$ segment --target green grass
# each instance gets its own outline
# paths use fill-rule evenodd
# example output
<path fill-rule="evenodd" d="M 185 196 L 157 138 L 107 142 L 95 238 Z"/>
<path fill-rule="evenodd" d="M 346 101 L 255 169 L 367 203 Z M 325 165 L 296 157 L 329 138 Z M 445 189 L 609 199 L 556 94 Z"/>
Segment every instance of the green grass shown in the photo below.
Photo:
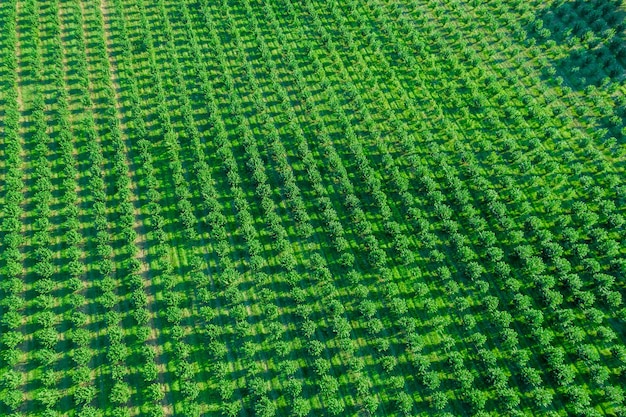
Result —
<path fill-rule="evenodd" d="M 619 2 L 546 1 L 293 0 L 58 0 L 13 0 L 0 5 L 2 67 L 0 73 L 1 291 L 0 324 L 0 415 L 126 416 L 535 415 L 623 415 L 626 366 L 624 208 L 624 10 Z M 46 281 L 40 272 L 42 247 L 48 247 L 53 267 L 50 306 L 38 288 Z M 88 353 L 82 379 L 76 370 L 82 343 L 75 336 L 77 328 L 85 330 Z M 42 361 L 41 327 L 53 334 L 51 361 Z M 50 181 L 50 200 L 37 186 Z M 72 281 L 71 259 L 82 268 Z M 533 369 L 540 381 L 532 383 L 524 376 Z M 85 314 L 85 323 L 73 324 L 77 312 Z M 8 338 L 12 333 L 23 338 L 15 347 Z M 87 402 L 80 399 L 84 390 L 94 390 Z M 48 314 L 53 324 L 37 324 Z M 112 272 L 101 270 L 109 260 Z"/>

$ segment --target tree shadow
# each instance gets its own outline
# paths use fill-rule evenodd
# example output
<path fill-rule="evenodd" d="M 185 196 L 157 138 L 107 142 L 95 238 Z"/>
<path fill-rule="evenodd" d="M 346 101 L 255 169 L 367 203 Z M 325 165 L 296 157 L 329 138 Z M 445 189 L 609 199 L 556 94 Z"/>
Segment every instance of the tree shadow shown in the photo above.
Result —
<path fill-rule="evenodd" d="M 540 10 L 527 29 L 530 36 L 536 42 L 547 46 L 566 45 L 567 54 L 553 63 L 560 76 L 566 78 L 572 88 L 583 90 L 589 86 L 604 87 L 611 82 L 620 83 L 626 78 L 626 11 L 619 0 L 558 0 L 550 7 Z"/>

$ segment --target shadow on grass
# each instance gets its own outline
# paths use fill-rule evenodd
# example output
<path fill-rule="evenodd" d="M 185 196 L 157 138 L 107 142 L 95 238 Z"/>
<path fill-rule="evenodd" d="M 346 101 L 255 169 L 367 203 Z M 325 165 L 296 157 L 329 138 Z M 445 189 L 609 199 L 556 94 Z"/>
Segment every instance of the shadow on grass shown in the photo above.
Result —
<path fill-rule="evenodd" d="M 618 0 L 599 0 L 585 1 L 581 0 L 565 1 L 554 2 L 553 6 L 540 11 L 528 29 L 531 36 L 537 43 L 548 44 L 568 45 L 568 54 L 553 64 L 572 82 L 574 88 L 584 89 L 590 85 L 601 86 L 609 82 L 620 82 L 625 78 L 624 64 L 626 64 L 626 11 Z"/>
<path fill-rule="evenodd" d="M 626 9 L 619 0 L 557 0 L 548 7 L 538 10 L 534 17 L 527 22 L 526 29 L 531 43 L 540 45 L 556 52 L 547 68 L 546 77 L 554 78 L 558 83 L 576 91 L 583 92 L 600 112 L 598 134 L 607 138 L 612 137 L 622 141 L 626 138 L 626 99 L 619 89 L 626 83 Z M 596 90 L 604 92 L 612 97 L 608 104 L 612 109 L 599 98 L 594 98 Z"/>

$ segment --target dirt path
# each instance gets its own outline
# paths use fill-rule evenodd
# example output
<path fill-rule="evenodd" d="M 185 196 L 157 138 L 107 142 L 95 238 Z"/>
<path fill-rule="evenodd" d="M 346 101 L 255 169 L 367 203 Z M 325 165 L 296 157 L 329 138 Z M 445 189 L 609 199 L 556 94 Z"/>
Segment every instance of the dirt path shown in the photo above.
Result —
<path fill-rule="evenodd" d="M 19 114 L 18 137 L 20 148 L 21 171 L 23 183 L 20 221 L 22 225 L 21 233 L 25 240 L 21 247 L 22 251 L 22 262 L 24 269 L 22 280 L 25 285 L 22 294 L 27 294 L 29 276 L 33 272 L 27 272 L 28 269 L 26 265 L 31 247 L 32 229 L 31 220 L 29 219 L 32 209 L 32 171 L 25 148 L 26 144 L 25 138 L 28 128 L 27 111 L 25 101 L 25 77 L 22 73 L 25 69 L 22 44 L 25 42 L 17 24 L 16 29 L 16 46 L 15 51 L 17 64 L 16 75 L 16 92 L 17 110 Z M 25 359 L 19 362 L 13 369 L 24 374 L 23 385 L 24 396 L 20 411 L 26 411 L 32 409 L 34 399 L 32 386 L 36 383 L 36 379 L 32 373 L 32 353 L 35 348 L 32 331 L 29 335 L 29 328 L 32 320 L 33 306 L 28 306 L 29 300 L 25 298 L 26 304 L 22 311 L 23 321 L 20 330 L 24 337 L 23 342 L 19 345 Z M 20 1 L 16 1 L 16 18 L 19 23 L 21 19 L 22 7 Z"/>
<path fill-rule="evenodd" d="M 134 222 L 133 227 L 137 234 L 134 243 L 139 250 L 136 257 L 141 263 L 140 275 L 144 284 L 144 291 L 148 298 L 147 308 L 150 314 L 148 325 L 150 329 L 150 335 L 147 343 L 156 351 L 155 362 L 158 369 L 158 382 L 164 389 L 165 394 L 162 405 L 165 416 L 173 415 L 173 406 L 172 395 L 169 384 L 165 382 L 166 366 L 167 362 L 160 339 L 160 334 L 154 321 L 157 313 L 154 309 L 156 298 L 151 282 L 149 270 L 149 261 L 147 251 L 147 232 L 142 221 L 142 215 L 139 209 L 140 205 L 138 198 L 139 192 L 134 174 L 135 170 L 129 169 L 128 174 L 130 181 L 130 188 L 131 194 L 130 201 L 134 208 Z M 112 45 L 112 31 L 108 6 L 106 0 L 100 0 L 99 5 L 103 20 L 104 36 L 110 69 L 111 77 L 110 81 L 114 91 L 117 115 L 122 132 L 128 133 L 128 128 L 124 123 L 120 94 L 121 90 L 118 78 L 118 67 Z M 125 153 L 129 153 L 129 142 L 127 138 Z M 127 160 L 129 166 L 133 165 L 131 161 Z"/>

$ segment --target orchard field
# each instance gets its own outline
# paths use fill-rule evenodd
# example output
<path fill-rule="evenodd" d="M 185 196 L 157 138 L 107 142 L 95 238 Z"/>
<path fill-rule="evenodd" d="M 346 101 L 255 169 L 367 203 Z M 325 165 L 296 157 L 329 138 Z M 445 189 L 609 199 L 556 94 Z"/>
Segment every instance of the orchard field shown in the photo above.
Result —
<path fill-rule="evenodd" d="M 626 416 L 626 148 L 626 5 L 617 0 L 1 0 L 0 9 L 0 415 L 10 417 L 243 416 Z"/>

